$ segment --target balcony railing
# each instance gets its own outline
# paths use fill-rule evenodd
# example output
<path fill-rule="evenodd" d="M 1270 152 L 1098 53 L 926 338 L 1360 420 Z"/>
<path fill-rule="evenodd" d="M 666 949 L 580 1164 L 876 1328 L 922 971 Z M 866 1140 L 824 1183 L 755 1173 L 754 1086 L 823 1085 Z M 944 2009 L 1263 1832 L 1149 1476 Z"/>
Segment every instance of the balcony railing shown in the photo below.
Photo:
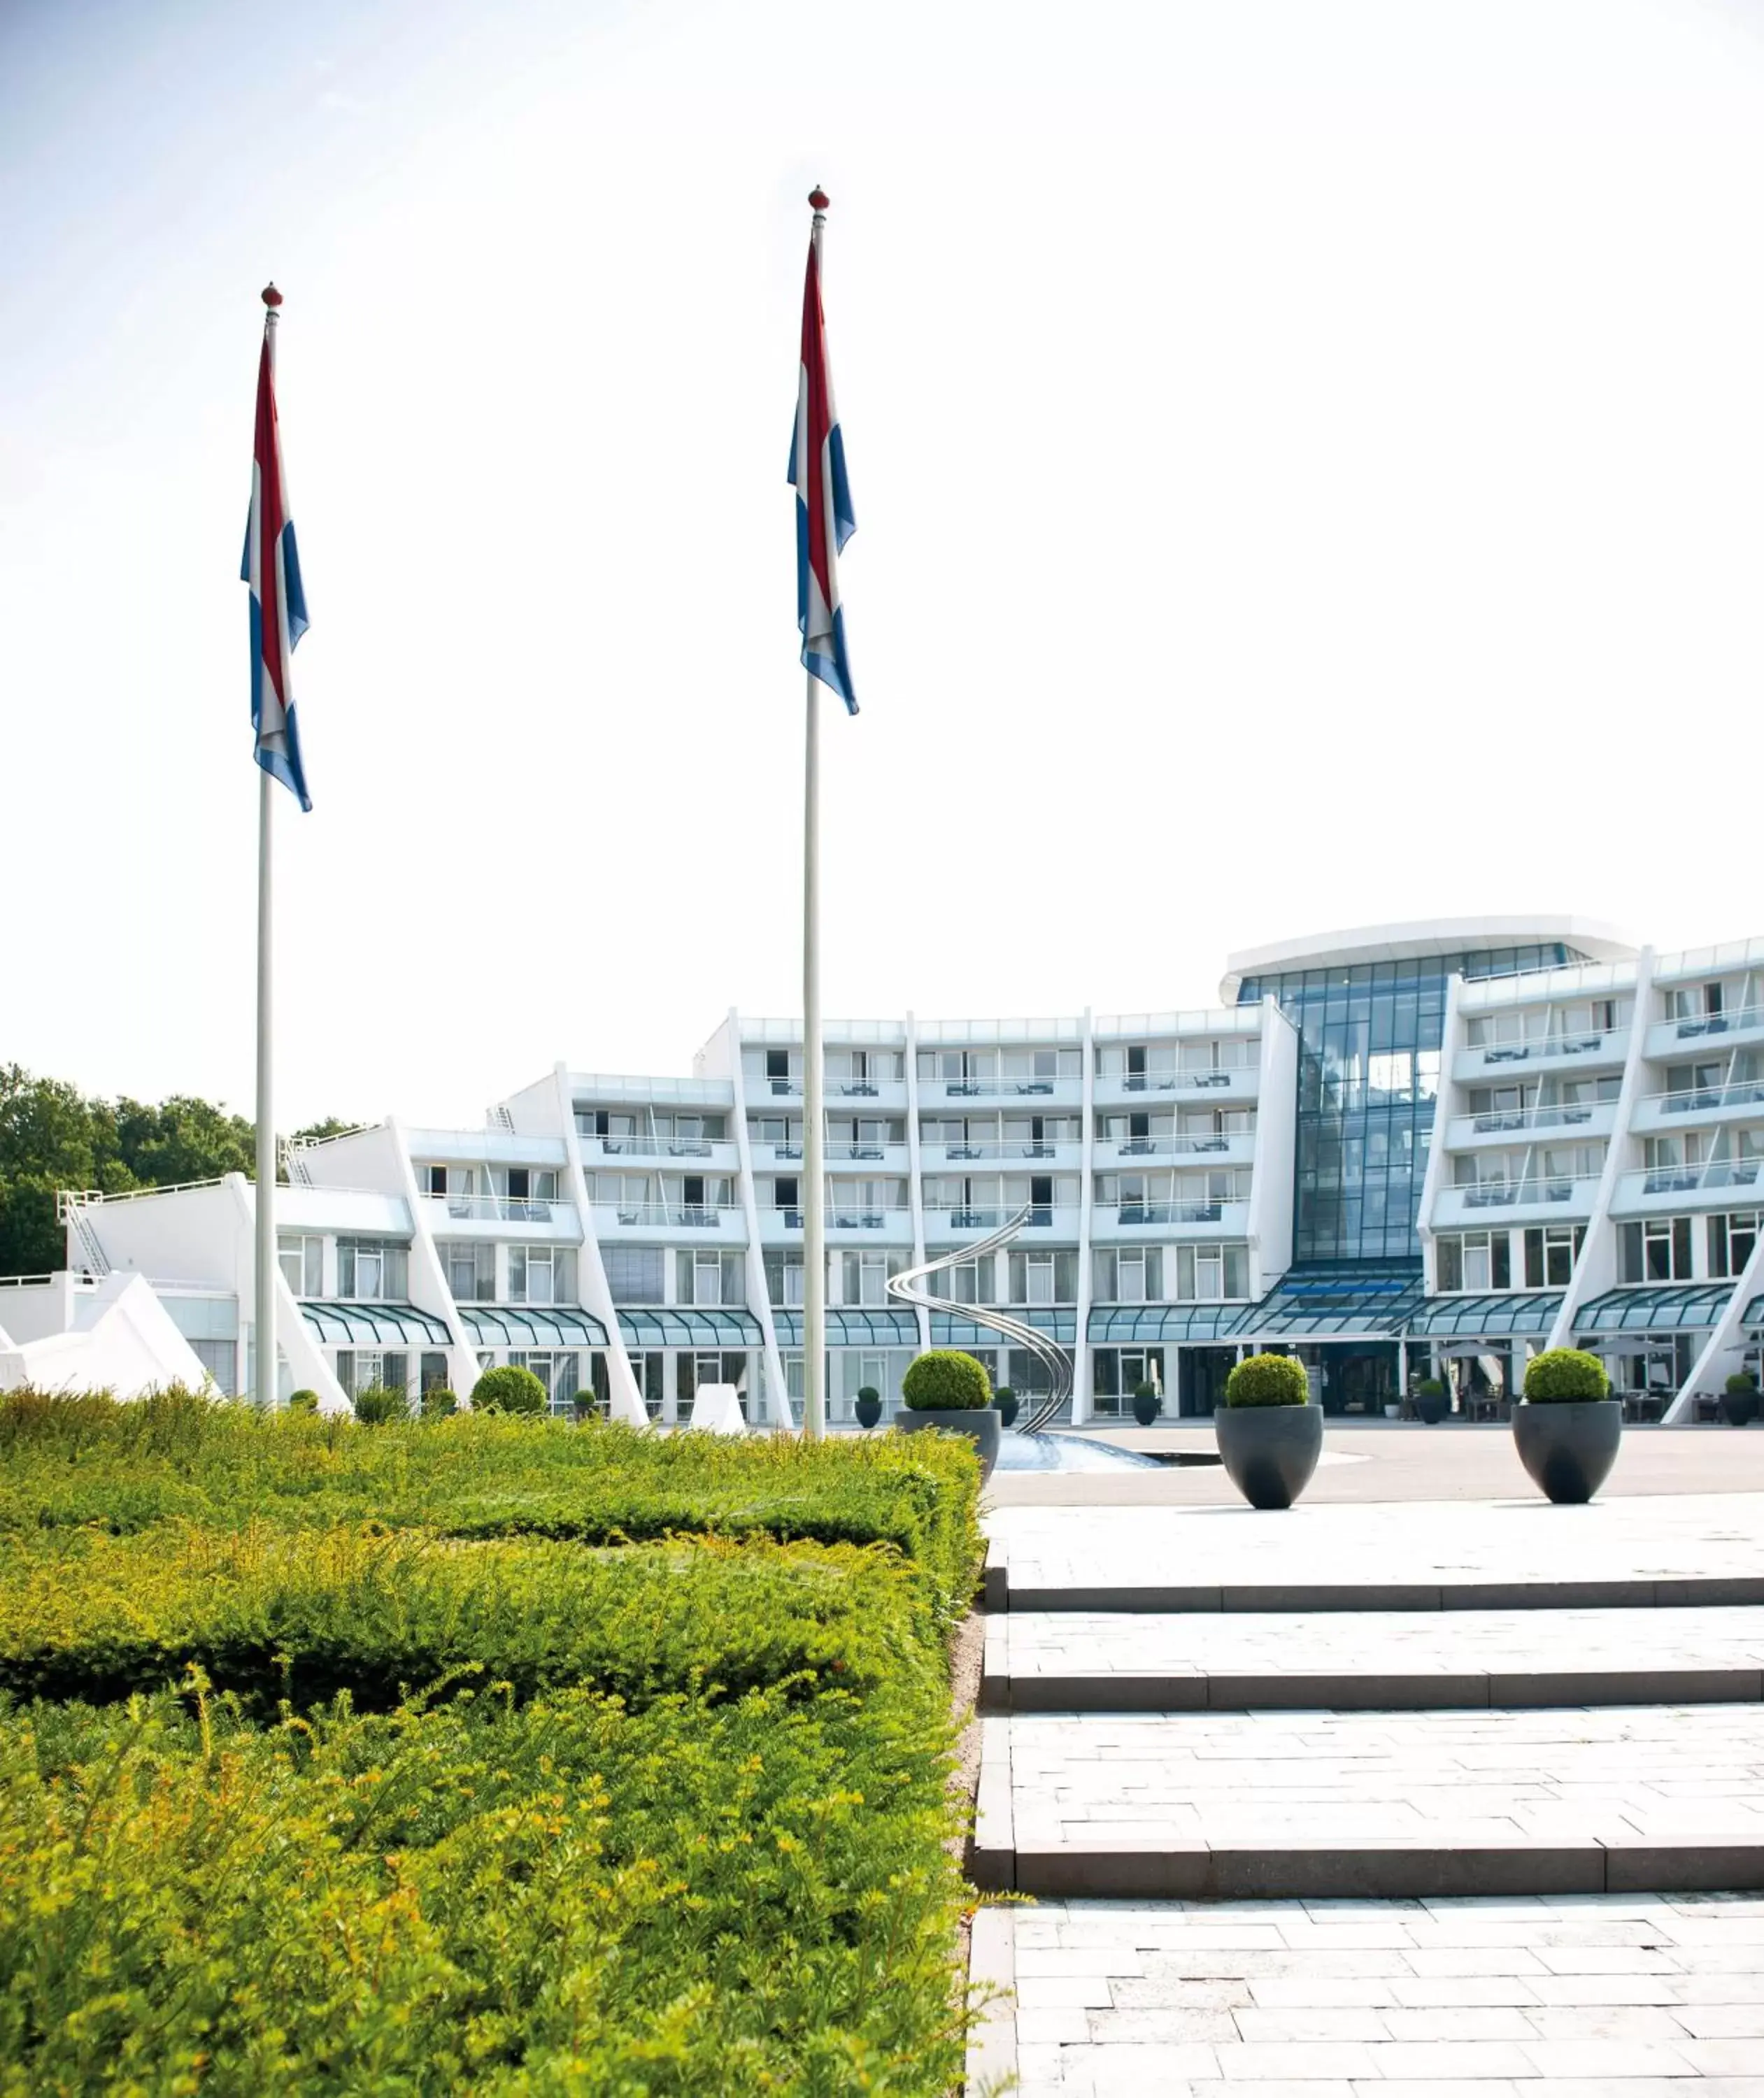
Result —
<path fill-rule="evenodd" d="M 955 1230 L 986 1231 L 997 1228 L 1021 1213 L 1025 1205 L 1016 1203 L 1001 1205 L 950 1205 L 928 1204 L 925 1206 L 928 1221 Z M 1025 1220 L 1028 1227 L 1050 1227 L 1054 1221 L 1054 1205 L 1037 1205 L 1029 1206 Z"/>
<path fill-rule="evenodd" d="M 1656 1165 L 1621 1175 L 1618 1198 L 1757 1187 L 1764 1171 L 1764 1160 L 1752 1157 L 1718 1159 L 1674 1165 Z"/>
<path fill-rule="evenodd" d="M 1507 1042 L 1468 1043 L 1472 1053 L 1480 1052 L 1485 1064 L 1522 1062 L 1559 1056 L 1595 1053 L 1617 1043 L 1629 1030 L 1626 1028 L 1534 1038 Z"/>
<path fill-rule="evenodd" d="M 786 1097 L 800 1097 L 802 1092 L 802 1082 L 800 1078 L 768 1078 L 759 1082 L 759 1088 L 775 1096 Z"/>
<path fill-rule="evenodd" d="M 1003 1143 L 1000 1142 L 946 1143 L 928 1140 L 922 1144 L 924 1152 L 953 1161 L 1015 1160 L 1020 1158 L 1051 1160 L 1058 1156 L 1061 1147 L 1055 1142 Z M 1066 1148 L 1075 1155 L 1080 1148 L 1077 1139 L 1068 1139 Z"/>
<path fill-rule="evenodd" d="M 1112 1148 L 1119 1157 L 1153 1157 L 1229 1152 L 1234 1146 L 1249 1147 L 1253 1143 L 1253 1132 L 1243 1131 L 1226 1134 L 1178 1135 L 1155 1137 L 1117 1139 L 1099 1138 L 1097 1141 L 1099 1149 Z"/>
<path fill-rule="evenodd" d="M 452 1194 L 428 1196 L 427 1200 L 453 1219 L 547 1224 L 570 1221 L 575 1214 L 573 1202 L 556 1198 Z"/>
<path fill-rule="evenodd" d="M 1574 1201 L 1577 1191 L 1584 1191 L 1584 1198 L 1588 1199 L 1597 1182 L 1569 1176 L 1537 1177 L 1457 1186 L 1450 1191 L 1466 1210 L 1494 1209 Z"/>
<path fill-rule="evenodd" d="M 1016 1079 L 1002 1078 L 976 1078 L 940 1081 L 945 1096 L 965 1098 L 1051 1096 L 1060 1086 L 1079 1087 L 1082 1082 L 1077 1072 L 1063 1076 Z"/>
<path fill-rule="evenodd" d="M 1764 1026 L 1764 1004 L 1753 1004 L 1714 1013 L 1678 1017 L 1668 1021 L 1678 1039 L 1700 1038 Z"/>
<path fill-rule="evenodd" d="M 591 1139 L 601 1156 L 702 1157 L 710 1156 L 714 1148 L 728 1139 L 704 1138 L 682 1139 L 634 1135 L 598 1136 Z"/>
<path fill-rule="evenodd" d="M 1126 1092 L 1155 1092 L 1229 1088 L 1255 1076 L 1258 1065 L 1248 1062 L 1239 1065 L 1194 1071 L 1157 1071 L 1114 1074 L 1114 1081 Z"/>
<path fill-rule="evenodd" d="M 1684 1089 L 1651 1096 L 1651 1101 L 1662 1115 L 1700 1113 L 1731 1106 L 1764 1103 L 1764 1080 L 1735 1079 L 1714 1086 Z"/>
<path fill-rule="evenodd" d="M 1222 1222 L 1226 1209 L 1238 1205 L 1243 1197 L 1220 1198 L 1217 1200 L 1126 1202 L 1112 1205 L 1115 1221 L 1122 1226 L 1209 1223 Z M 1107 1211 L 1112 1205 L 1099 1205 L 1098 1209 Z"/>
<path fill-rule="evenodd" d="M 725 1214 L 720 1205 L 680 1204 L 664 1202 L 612 1203 L 595 1202 L 597 1212 L 611 1212 L 621 1226 L 668 1226 L 691 1229 L 716 1228 Z"/>
<path fill-rule="evenodd" d="M 911 1213 L 904 1205 L 878 1208 L 864 1208 L 829 1203 L 824 1211 L 823 1223 L 827 1230 L 886 1229 Z M 803 1213 L 801 1208 L 780 1208 L 761 1213 L 788 1230 L 803 1229 Z"/>
<path fill-rule="evenodd" d="M 1450 1140 L 1455 1144 L 1467 1135 L 1585 1125 L 1591 1122 L 1601 1108 L 1608 1110 L 1613 1104 L 1608 1102 L 1542 1104 L 1520 1108 L 1488 1110 L 1451 1118 Z"/>

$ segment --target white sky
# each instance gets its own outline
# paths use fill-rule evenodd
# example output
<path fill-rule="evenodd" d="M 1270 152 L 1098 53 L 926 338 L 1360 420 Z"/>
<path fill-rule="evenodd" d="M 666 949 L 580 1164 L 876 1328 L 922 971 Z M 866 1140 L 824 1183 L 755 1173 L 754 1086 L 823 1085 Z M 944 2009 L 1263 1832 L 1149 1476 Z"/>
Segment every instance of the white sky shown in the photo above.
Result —
<path fill-rule="evenodd" d="M 316 0 L 290 13 L 200 0 L 4 0 L 0 13 L 0 1055 L 99 1090 L 252 1099 L 255 819 L 240 546 L 262 282 L 285 291 L 279 380 L 285 450 L 313 624 L 295 664 L 314 814 L 281 801 L 279 1115 L 464 1119 L 550 1066 L 679 1072 L 725 1009 L 799 1011 L 801 709 L 788 456 L 809 187 L 828 187 L 828 323 L 859 528 L 841 570 L 862 718 L 826 715 L 826 1004 L 830 1013 L 1031 1014 L 1211 1003 L 1227 949 L 1367 920 L 1535 909 L 1612 918 L 1669 947 L 1755 933 L 1764 508 L 1764 7 L 1728 0 L 1235 0 L 535 4 Z"/>

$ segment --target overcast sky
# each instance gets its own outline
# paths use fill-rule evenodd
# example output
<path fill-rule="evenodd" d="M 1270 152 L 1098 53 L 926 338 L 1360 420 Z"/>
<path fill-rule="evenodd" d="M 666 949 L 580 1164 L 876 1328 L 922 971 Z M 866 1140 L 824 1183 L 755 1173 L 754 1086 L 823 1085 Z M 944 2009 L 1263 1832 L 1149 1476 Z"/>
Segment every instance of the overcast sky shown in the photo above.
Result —
<path fill-rule="evenodd" d="M 1764 930 L 1757 854 L 1764 590 L 1764 7 L 1729 0 L 1104 0 L 1067 4 L 313 0 L 291 11 L 181 0 L 4 0 L 0 14 L 0 1055 L 99 1090 L 252 1099 L 256 778 L 249 753 L 246 592 L 238 581 L 263 281 L 284 290 L 279 374 L 285 454 L 313 622 L 295 665 L 314 814 L 279 806 L 281 1123 L 331 1113 L 461 1120 L 548 1068 L 680 1072 L 724 1011 L 800 1012 L 801 690 L 788 457 L 810 187 L 828 188 L 827 318 L 858 524 L 841 573 L 861 718 L 825 718 L 826 1003 L 830 1013 L 1038 1014 L 1212 1003 L 1228 949 L 1367 920 L 1533 910 L 1603 916 L 1670 947 Z"/>

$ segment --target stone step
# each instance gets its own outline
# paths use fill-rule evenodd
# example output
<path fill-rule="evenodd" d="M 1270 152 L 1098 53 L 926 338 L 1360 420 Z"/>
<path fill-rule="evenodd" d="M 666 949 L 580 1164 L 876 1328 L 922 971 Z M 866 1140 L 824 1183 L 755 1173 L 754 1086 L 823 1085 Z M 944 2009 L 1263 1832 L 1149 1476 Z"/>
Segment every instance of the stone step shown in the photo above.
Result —
<path fill-rule="evenodd" d="M 1764 1899 L 1640 1895 L 1594 1898 L 1111 1905 L 1077 1901 L 981 1908 L 974 1919 L 971 1973 L 991 1999 L 971 2045 L 968 2088 L 976 2091 L 1015 2078 L 1019 2098 L 1372 2098 L 1439 2093 L 1455 2098 L 1736 2098 L 1758 2091 L 1764 2073 Z"/>
<path fill-rule="evenodd" d="M 1764 1705 L 1704 1705 L 1484 1710 L 1018 1715 L 985 1718 L 972 1869 L 979 1885 L 1051 1896 L 1377 1898 L 1507 1894 L 1552 1894 L 1764 1887 Z"/>
<path fill-rule="evenodd" d="M 1422 1503 L 1304 1505 L 1271 1514 L 1236 1507 L 1005 1508 L 990 1513 L 987 1597 L 991 1608 L 1016 1610 L 1240 1612 L 1632 1608 L 1764 1604 L 1764 1527 L 1754 1521 L 1752 1496 L 1636 1496 L 1558 1508 L 1539 1499 L 1494 1503 Z"/>
<path fill-rule="evenodd" d="M 1333 1709 L 1337 1710 L 1755 1702 L 1764 1696 L 1764 1606 L 1674 1609 L 1226 1614 L 1014 1611 L 987 1621 L 981 1710 L 1016 1713 Z"/>

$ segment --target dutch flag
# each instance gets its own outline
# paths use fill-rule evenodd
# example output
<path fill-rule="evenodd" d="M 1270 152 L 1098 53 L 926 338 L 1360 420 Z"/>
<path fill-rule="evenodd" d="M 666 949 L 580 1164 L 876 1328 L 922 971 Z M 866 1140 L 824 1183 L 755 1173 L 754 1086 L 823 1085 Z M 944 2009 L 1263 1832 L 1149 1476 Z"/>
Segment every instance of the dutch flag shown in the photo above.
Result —
<path fill-rule="evenodd" d="M 837 580 L 837 558 L 855 528 L 827 347 L 820 285 L 820 235 L 828 200 L 818 187 L 809 197 L 815 214 L 808 256 L 804 297 L 798 405 L 789 480 L 796 490 L 798 616 L 803 665 L 840 696 L 852 714 L 858 711 L 849 668 Z"/>
<path fill-rule="evenodd" d="M 292 653 L 309 625 L 293 528 L 287 512 L 274 384 L 273 331 L 281 296 L 272 284 L 263 294 L 269 313 L 261 357 L 257 389 L 252 495 L 240 577 L 249 585 L 252 718 L 257 762 L 295 793 L 303 810 L 311 810 L 302 764 L 290 674 Z"/>

